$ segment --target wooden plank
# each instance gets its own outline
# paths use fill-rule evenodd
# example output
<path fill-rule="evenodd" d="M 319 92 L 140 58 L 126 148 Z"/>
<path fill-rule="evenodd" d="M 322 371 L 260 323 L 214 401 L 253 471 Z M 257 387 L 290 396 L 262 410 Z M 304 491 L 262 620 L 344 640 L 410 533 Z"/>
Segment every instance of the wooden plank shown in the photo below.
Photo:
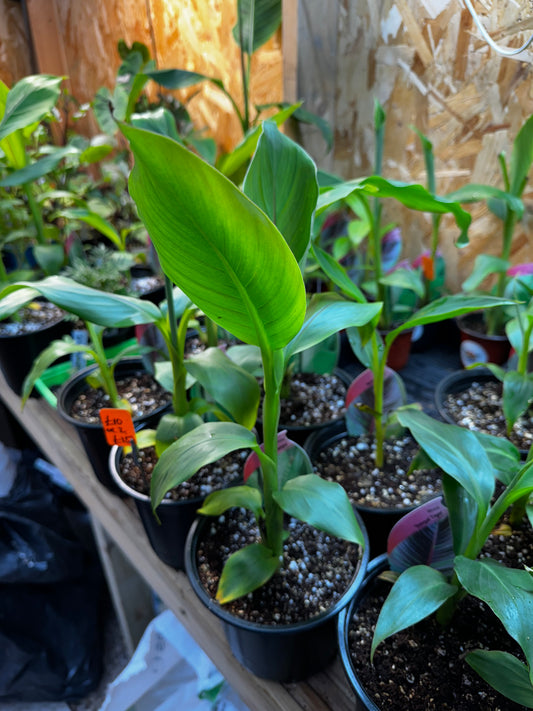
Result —
<path fill-rule="evenodd" d="M 297 77 L 298 55 L 298 0 L 283 0 L 282 7 L 282 44 L 283 54 L 283 94 L 284 100 L 290 103 L 295 103 L 297 100 Z"/>
<path fill-rule="evenodd" d="M 62 472 L 94 517 L 116 543 L 134 567 L 171 610 L 203 649 L 251 711 L 262 711 L 273 709 L 284 711 L 323 711 L 345 709 L 345 697 L 352 695 L 347 684 L 341 688 L 337 681 L 331 684 L 331 697 L 325 702 L 314 688 L 311 680 L 297 684 L 283 685 L 257 678 L 242 667 L 231 654 L 221 623 L 214 615 L 208 614 L 192 589 L 185 574 L 162 563 L 151 548 L 138 515 L 127 503 L 104 488 L 96 479 L 74 430 L 58 413 L 42 400 L 31 398 L 21 412 L 20 398 L 11 391 L 0 373 L 0 396 L 8 408 L 25 428 L 46 457 Z M 336 670 L 334 677 L 340 679 L 339 663 L 337 659 L 331 668 Z"/>

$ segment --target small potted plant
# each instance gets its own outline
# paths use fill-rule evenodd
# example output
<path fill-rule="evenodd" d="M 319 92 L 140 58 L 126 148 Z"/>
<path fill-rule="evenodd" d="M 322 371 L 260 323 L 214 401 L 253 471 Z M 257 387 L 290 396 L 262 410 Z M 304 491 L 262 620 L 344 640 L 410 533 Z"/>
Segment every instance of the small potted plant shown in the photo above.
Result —
<path fill-rule="evenodd" d="M 511 156 L 508 165 L 504 153 L 498 156 L 502 174 L 504 189 L 475 184 L 465 186 L 447 196 L 462 203 L 470 203 L 486 199 L 489 208 L 502 222 L 502 230 L 499 254 L 495 255 L 480 254 L 475 261 L 473 271 L 463 283 L 462 288 L 465 293 L 479 293 L 481 288 L 492 275 L 495 280 L 490 289 L 480 293 L 491 293 L 496 296 L 503 297 L 509 280 L 508 270 L 511 266 L 511 249 L 515 227 L 523 215 L 524 207 L 521 200 L 533 159 L 533 115 L 523 123 L 513 142 Z M 490 362 L 500 365 L 506 362 L 509 355 L 510 345 L 505 333 L 505 324 L 508 317 L 506 309 L 502 308 L 479 315 L 473 315 L 458 324 L 462 330 L 461 359 L 464 366 L 468 366 L 473 362 Z"/>
<path fill-rule="evenodd" d="M 505 367 L 492 363 L 472 363 L 468 369 L 451 373 L 438 384 L 435 394 L 435 402 L 440 415 L 445 421 L 465 426 L 471 429 L 509 438 L 526 456 L 533 443 L 533 437 L 530 426 L 531 418 L 529 410 L 533 397 L 533 383 L 529 355 L 533 349 L 533 264 L 524 264 L 509 268 L 506 275 L 507 284 L 505 293 L 517 303 L 506 308 L 507 320 L 505 326 L 506 334 L 514 353 Z"/>
<path fill-rule="evenodd" d="M 338 611 L 345 603 L 367 562 L 361 551 L 365 537 L 343 489 L 312 474 L 305 457 L 298 457 L 299 466 L 278 468 L 278 428 L 280 390 L 286 359 L 351 323 L 360 325 L 374 318 L 380 306 L 351 304 L 334 299 L 303 327 L 306 309 L 305 288 L 299 264 L 308 249 L 310 219 L 315 207 L 299 190 L 303 151 L 270 124 L 264 128 L 243 189 L 260 195 L 275 208 L 276 225 L 250 198 L 218 172 L 173 141 L 134 127 L 122 126 L 136 159 L 129 186 L 160 258 L 162 268 L 207 316 L 242 341 L 260 347 L 264 373 L 263 446 L 248 429 L 229 422 L 205 423 L 185 434 L 161 455 L 152 476 L 152 498 L 154 510 L 170 488 L 192 476 L 201 467 L 236 449 L 252 449 L 261 463 L 257 487 L 252 476 L 246 484 L 210 494 L 200 512 L 215 516 L 201 531 L 193 527 L 189 540 L 202 539 L 214 526 L 220 536 L 226 536 L 220 515 L 231 521 L 230 513 L 246 509 L 251 542 L 228 558 L 218 585 L 217 601 L 210 599 L 202 585 L 196 587 L 210 609 L 223 616 L 230 638 L 243 634 L 249 649 L 260 645 L 264 633 L 277 650 L 259 662 L 260 653 L 244 658 L 234 645 L 234 652 L 257 673 L 279 679 L 302 678 L 335 655 L 335 645 L 331 646 L 331 627 Z M 298 579 L 297 563 L 281 562 L 286 548 L 284 518 L 292 517 L 289 531 L 322 529 L 334 537 L 341 587 L 333 586 L 320 603 L 300 612 L 288 622 L 286 612 L 272 611 L 280 620 L 262 624 L 242 621 L 224 608 L 232 601 L 264 596 L 265 586 L 284 577 L 280 570 Z M 313 659 L 294 646 L 301 637 L 308 648 L 313 647 Z M 194 581 L 195 555 L 192 550 L 185 562 Z M 317 557 L 310 552 L 309 565 L 315 565 L 327 552 Z M 324 591 L 329 587 L 317 576 L 316 584 Z M 323 542 L 325 533 L 311 533 Z M 264 167 L 254 171 L 254 161 Z M 261 534 L 253 527 L 253 516 Z"/>
<path fill-rule="evenodd" d="M 398 417 L 408 427 L 426 453 L 443 470 L 443 486 L 446 509 L 435 501 L 418 516 L 417 551 L 409 536 L 402 539 L 402 555 L 393 557 L 394 546 L 389 547 L 390 571 L 384 578 L 393 583 L 383 603 L 378 602 L 379 617 L 372 613 L 369 629 L 358 611 L 363 599 L 357 600 L 339 622 L 343 662 L 358 696 L 368 709 L 405 708 L 405 704 L 448 704 L 450 708 L 512 708 L 533 707 L 532 623 L 533 585 L 526 558 L 520 558 L 520 549 L 515 552 L 515 567 L 505 555 L 510 546 L 509 534 L 503 538 L 505 544 L 498 550 L 497 540 L 487 549 L 488 540 L 506 527 L 501 525 L 507 510 L 519 509 L 516 525 L 531 526 L 523 518 L 528 499 L 533 491 L 532 462 L 522 463 L 517 449 L 500 438 L 477 434 L 433 419 L 420 412 L 404 411 Z M 468 665 L 500 693 L 513 701 L 509 705 L 497 693 L 492 699 L 488 686 L 478 683 L 469 671 Z M 394 670 L 400 648 L 403 653 L 400 684 Z M 394 644 L 394 635 L 402 631 L 407 641 L 400 647 Z M 367 597 L 371 611 L 372 586 L 368 582 Z M 360 654 L 365 646 L 374 665 Z M 381 573 L 386 569 L 386 561 L 379 561 Z M 380 697 L 373 693 L 381 681 Z M 437 659 L 444 654 L 444 669 Z M 383 692 L 383 679 L 388 691 Z"/>
<path fill-rule="evenodd" d="M 147 422 L 168 406 L 169 396 L 147 371 L 140 358 L 126 358 L 134 353 L 138 356 L 142 351 L 137 343 L 126 343 L 110 362 L 104 349 L 103 336 L 105 327 L 127 327 L 154 322 L 163 317 L 160 311 L 154 304 L 136 298 L 104 292 L 84 286 L 65 277 L 53 276 L 39 281 L 16 283 L 5 288 L 0 294 L 0 320 L 10 316 L 21 308 L 41 298 L 84 321 L 89 343 L 77 343 L 72 336 L 66 335 L 60 340 L 53 341 L 40 353 L 36 355 L 31 367 L 24 375 L 22 403 L 28 398 L 36 381 L 50 365 L 60 358 L 74 354 L 89 355 L 94 363 L 73 374 L 63 385 L 57 397 L 59 411 L 77 430 L 99 480 L 113 490 L 117 491 L 109 476 L 107 461 L 109 448 L 106 443 L 98 412 L 100 407 L 126 407 L 131 410 L 134 420 Z M 130 405 L 124 402 L 124 395 L 118 392 L 116 379 L 123 381 L 123 394 L 142 375 L 142 382 L 137 383 Z M 88 410 L 87 390 L 92 392 L 95 399 L 94 406 Z M 78 411 L 74 414 L 72 409 L 79 400 L 80 394 L 85 394 L 83 409 L 79 401 Z"/>

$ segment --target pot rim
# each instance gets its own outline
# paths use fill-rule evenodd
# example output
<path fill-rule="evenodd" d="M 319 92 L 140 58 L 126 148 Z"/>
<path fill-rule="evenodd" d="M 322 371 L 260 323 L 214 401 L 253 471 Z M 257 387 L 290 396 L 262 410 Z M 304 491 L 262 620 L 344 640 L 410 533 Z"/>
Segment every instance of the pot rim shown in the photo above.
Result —
<path fill-rule="evenodd" d="M 348 605 L 339 614 L 337 625 L 339 656 L 340 655 L 342 666 L 347 679 L 355 693 L 366 706 L 368 711 L 380 711 L 380 709 L 369 696 L 365 688 L 359 680 L 351 661 L 348 644 L 348 629 L 355 606 L 360 602 L 377 575 L 388 566 L 388 561 L 387 554 L 384 553 L 371 560 L 368 565 L 365 578 L 358 590 Z"/>
<path fill-rule="evenodd" d="M 204 516 L 197 516 L 189 531 L 185 546 L 185 570 L 191 585 L 201 602 L 223 622 L 239 629 L 259 632 L 265 635 L 289 635 L 316 627 L 336 616 L 348 605 L 365 578 L 369 557 L 369 547 L 368 534 L 359 514 L 354 511 L 364 536 L 364 546 L 360 555 L 359 566 L 351 582 L 339 599 L 325 611 L 307 620 L 293 623 L 278 625 L 263 624 L 242 619 L 227 611 L 208 594 L 200 583 L 196 573 L 197 569 L 194 559 L 194 542 L 201 527 L 208 525 L 210 517 Z"/>
<path fill-rule="evenodd" d="M 109 455 L 109 468 L 110 474 L 115 484 L 125 493 L 132 498 L 151 506 L 151 498 L 131 487 L 120 477 L 118 470 L 118 461 L 122 454 L 122 447 L 117 445 L 113 445 L 110 450 Z M 169 499 L 163 499 L 158 506 L 177 506 L 187 504 L 201 505 L 205 498 L 200 496 L 188 499 L 177 500 Z"/>

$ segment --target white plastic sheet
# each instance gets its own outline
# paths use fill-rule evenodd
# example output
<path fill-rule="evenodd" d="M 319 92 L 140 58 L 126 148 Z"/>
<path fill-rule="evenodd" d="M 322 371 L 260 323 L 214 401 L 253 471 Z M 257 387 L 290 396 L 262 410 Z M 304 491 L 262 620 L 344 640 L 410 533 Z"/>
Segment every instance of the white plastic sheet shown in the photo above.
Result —
<path fill-rule="evenodd" d="M 226 682 L 210 660 L 169 610 L 165 610 L 149 624 L 132 658 L 121 674 L 108 686 L 106 698 L 100 711 L 215 711 L 249 711 Z M 215 701 L 201 697 L 202 692 L 213 689 L 222 684 Z"/>

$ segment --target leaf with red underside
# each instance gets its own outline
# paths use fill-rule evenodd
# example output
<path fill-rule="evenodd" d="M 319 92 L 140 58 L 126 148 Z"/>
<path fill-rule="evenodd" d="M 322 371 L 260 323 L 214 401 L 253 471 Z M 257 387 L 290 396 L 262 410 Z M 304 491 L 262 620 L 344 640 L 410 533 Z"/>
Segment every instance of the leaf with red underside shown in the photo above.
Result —
<path fill-rule="evenodd" d="M 311 462 L 307 453 L 301 446 L 288 438 L 286 429 L 278 433 L 278 483 L 281 488 L 286 481 L 295 477 L 311 473 L 313 469 Z M 243 478 L 246 483 L 254 473 L 258 471 L 260 467 L 260 463 L 258 455 L 253 451 L 248 457 L 244 466 Z"/>
<path fill-rule="evenodd" d="M 374 395 L 374 375 L 370 369 L 366 369 L 353 381 L 347 392 L 345 400 L 346 414 L 345 418 L 348 432 L 354 436 L 374 431 L 374 418 L 376 414 Z M 401 378 L 393 369 L 386 367 L 385 372 L 383 394 L 383 414 L 385 418 L 407 402 L 405 388 Z"/>

